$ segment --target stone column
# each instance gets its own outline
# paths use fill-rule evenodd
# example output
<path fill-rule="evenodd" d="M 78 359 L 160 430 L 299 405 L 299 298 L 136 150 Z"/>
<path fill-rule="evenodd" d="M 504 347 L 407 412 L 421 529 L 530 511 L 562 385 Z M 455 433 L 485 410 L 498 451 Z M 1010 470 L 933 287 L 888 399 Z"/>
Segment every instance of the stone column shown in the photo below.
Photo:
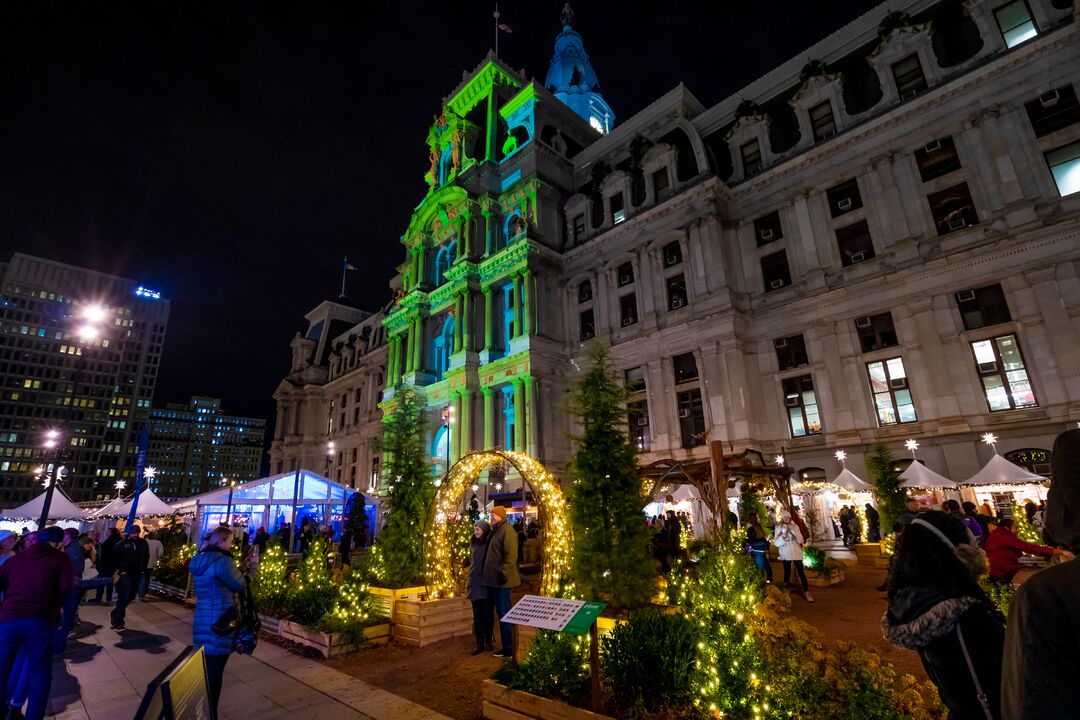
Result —
<path fill-rule="evenodd" d="M 513 318 L 513 338 L 519 337 L 522 333 L 522 295 L 521 291 L 522 285 L 520 274 L 514 274 L 513 279 L 514 313 Z"/>
<path fill-rule="evenodd" d="M 415 324 L 411 321 L 403 334 L 404 346 L 403 344 L 404 362 L 404 373 L 407 375 L 413 371 L 413 349 L 415 342 L 414 338 Z"/>
<path fill-rule="evenodd" d="M 451 463 L 455 462 L 461 457 L 462 435 L 462 415 L 461 408 L 462 404 L 460 391 L 455 390 L 450 393 L 451 417 L 453 421 L 450 425 L 450 441 Z"/>
<path fill-rule="evenodd" d="M 531 272 L 527 267 L 523 273 L 523 300 L 522 304 L 523 334 L 527 336 L 531 335 L 532 329 L 532 287 Z"/>
<path fill-rule="evenodd" d="M 484 344 L 483 350 L 486 353 L 491 351 L 493 346 L 493 305 L 492 288 L 488 286 L 483 288 L 485 304 Z"/>
<path fill-rule="evenodd" d="M 397 355 L 398 343 L 398 337 L 391 337 L 388 344 L 387 361 L 386 386 L 393 387 L 396 382 L 396 372 L 397 368 L 395 363 Z"/>
<path fill-rule="evenodd" d="M 484 226 L 485 244 L 484 257 L 489 256 L 492 252 L 492 221 L 490 209 L 484 208 L 482 212 L 484 220 Z"/>
<path fill-rule="evenodd" d="M 526 444 L 525 440 L 526 434 L 527 418 L 526 405 L 524 397 L 524 382 L 519 376 L 513 380 L 514 396 L 514 404 L 515 412 L 514 419 L 515 423 L 514 428 L 514 450 L 521 452 L 526 451 Z"/>
<path fill-rule="evenodd" d="M 462 349 L 462 335 L 463 319 L 461 310 L 462 308 L 462 297 L 459 293 L 455 298 L 454 312 L 456 321 L 454 325 L 453 342 L 453 347 L 452 352 L 457 353 Z"/>
<path fill-rule="evenodd" d="M 420 371 L 422 367 L 423 328 L 422 320 L 418 315 L 414 321 L 414 335 L 413 358 L 413 371 Z"/>
<path fill-rule="evenodd" d="M 536 398 L 536 388 L 534 380 L 531 375 L 525 375 L 524 380 L 525 416 L 527 421 L 526 430 L 526 445 L 528 454 L 533 457 L 537 457 L 537 428 L 536 419 L 537 415 Z"/>
<path fill-rule="evenodd" d="M 462 312 L 461 317 L 462 339 L 461 348 L 467 352 L 471 350 L 473 346 L 470 333 L 470 322 L 471 306 L 470 299 L 471 293 L 467 288 L 462 296 Z"/>
<path fill-rule="evenodd" d="M 486 386 L 481 388 L 483 399 L 483 414 L 482 421 L 483 449 L 488 450 L 494 447 L 494 430 L 495 426 L 494 409 L 494 400 L 492 388 Z"/>
<path fill-rule="evenodd" d="M 463 389 L 461 393 L 461 413 L 459 421 L 461 440 L 459 446 L 459 457 L 469 453 L 472 449 L 472 435 L 471 430 L 472 408 L 472 391 L 468 389 Z"/>
<path fill-rule="evenodd" d="M 426 254 L 424 245 L 421 243 L 418 249 L 418 267 L 417 282 L 418 286 L 422 286 L 425 282 L 425 254 Z"/>

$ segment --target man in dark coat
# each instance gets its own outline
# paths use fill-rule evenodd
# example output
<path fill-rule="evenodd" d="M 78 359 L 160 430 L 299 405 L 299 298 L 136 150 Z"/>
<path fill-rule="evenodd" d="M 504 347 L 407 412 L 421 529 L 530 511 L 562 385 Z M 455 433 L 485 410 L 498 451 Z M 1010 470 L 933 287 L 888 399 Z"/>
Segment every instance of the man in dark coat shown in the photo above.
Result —
<path fill-rule="evenodd" d="M 114 527 L 109 529 L 108 536 L 101 544 L 97 564 L 98 573 L 100 577 L 111 578 L 116 569 L 111 551 L 122 538 L 119 529 Z M 95 598 L 95 602 L 101 602 L 104 592 L 107 603 L 111 603 L 113 598 L 113 584 L 108 584 L 98 588 Z"/>
<path fill-rule="evenodd" d="M 512 589 L 521 584 L 517 568 L 518 540 L 515 530 L 506 521 L 506 507 L 496 506 L 491 512 L 492 528 L 486 553 L 482 580 L 495 611 L 500 620 L 501 648 L 494 653 L 496 657 L 507 658 L 512 657 L 513 647 L 512 626 L 501 619 L 511 607 Z"/>
<path fill-rule="evenodd" d="M 117 604 L 110 614 L 111 628 L 117 632 L 125 632 L 125 617 L 127 605 L 134 599 L 141 584 L 142 576 L 147 570 L 149 559 L 149 548 L 147 542 L 141 538 L 141 527 L 134 525 L 128 529 L 127 537 L 113 547 L 113 554 L 116 570 L 120 575 L 117 585 Z"/>
<path fill-rule="evenodd" d="M 1074 559 L 1036 573 L 1020 587 L 1013 602 L 1007 626 L 1002 677 L 1002 715 L 1005 720 L 1042 720 L 1071 716 L 1080 711 L 1080 617 L 1080 562 Z M 1080 429 L 1071 429 L 1058 436 L 1053 445 L 1051 483 L 1045 509 L 1045 535 L 1051 544 L 1063 546 L 1074 554 L 1080 552 Z"/>

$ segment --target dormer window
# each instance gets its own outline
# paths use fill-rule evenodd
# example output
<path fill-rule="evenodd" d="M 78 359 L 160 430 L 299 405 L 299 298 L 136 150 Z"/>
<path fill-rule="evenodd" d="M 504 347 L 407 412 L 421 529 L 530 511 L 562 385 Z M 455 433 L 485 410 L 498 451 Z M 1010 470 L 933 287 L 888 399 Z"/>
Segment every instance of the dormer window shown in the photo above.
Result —
<path fill-rule="evenodd" d="M 912 54 L 892 65 L 892 73 L 900 99 L 905 100 L 911 98 L 927 89 L 928 85 L 919 59 L 918 54 Z"/>
<path fill-rule="evenodd" d="M 759 141 L 755 139 L 743 144 L 740 148 L 740 152 L 744 176 L 748 177 L 761 171 L 763 167 L 761 149 Z"/>
<path fill-rule="evenodd" d="M 836 133 L 836 125 L 830 101 L 827 100 L 814 106 L 809 109 L 809 117 L 814 139 L 817 142 L 830 138 Z"/>
<path fill-rule="evenodd" d="M 609 201 L 612 220 L 614 224 L 618 224 L 624 221 L 626 217 L 623 194 L 620 192 L 610 197 Z"/>
<path fill-rule="evenodd" d="M 1032 18 L 1025 0 L 1014 0 L 995 10 L 994 14 L 1005 43 L 1006 47 L 1012 48 L 1038 35 L 1038 30 Z"/>

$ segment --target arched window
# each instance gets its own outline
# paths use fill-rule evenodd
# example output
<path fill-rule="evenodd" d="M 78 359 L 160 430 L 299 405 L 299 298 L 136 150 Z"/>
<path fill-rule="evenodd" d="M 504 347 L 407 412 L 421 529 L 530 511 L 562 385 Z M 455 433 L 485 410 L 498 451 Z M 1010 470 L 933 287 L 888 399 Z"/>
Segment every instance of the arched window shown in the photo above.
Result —
<path fill-rule="evenodd" d="M 1051 478 L 1051 452 L 1044 449 L 1026 448 L 1012 451 L 1004 454 L 1005 459 L 1030 472 L 1041 475 L 1047 478 Z"/>
<path fill-rule="evenodd" d="M 452 240 L 440 246 L 436 255 L 436 259 L 434 267 L 434 285 L 439 286 L 445 282 L 447 272 L 453 264 L 455 258 L 456 248 L 456 242 Z"/>
<path fill-rule="evenodd" d="M 442 425 L 437 429 L 432 446 L 432 456 L 435 461 L 436 467 L 440 465 L 446 466 L 449 448 L 450 434 L 450 428 L 446 425 Z M 436 469 L 436 475 L 440 474 Z"/>
<path fill-rule="evenodd" d="M 504 245 L 508 245 L 511 240 L 525 233 L 527 229 L 527 224 L 519 211 L 516 210 L 506 216 L 504 223 L 503 233 L 504 237 Z"/>
<path fill-rule="evenodd" d="M 504 447 L 508 450 L 516 449 L 514 440 L 516 416 L 514 398 L 514 387 L 512 383 L 502 387 L 504 422 Z"/>
<path fill-rule="evenodd" d="M 455 322 L 453 316 L 447 315 L 440 331 L 434 340 L 434 369 L 437 380 L 441 380 L 449 369 L 450 357 L 453 352 L 453 341 Z"/>

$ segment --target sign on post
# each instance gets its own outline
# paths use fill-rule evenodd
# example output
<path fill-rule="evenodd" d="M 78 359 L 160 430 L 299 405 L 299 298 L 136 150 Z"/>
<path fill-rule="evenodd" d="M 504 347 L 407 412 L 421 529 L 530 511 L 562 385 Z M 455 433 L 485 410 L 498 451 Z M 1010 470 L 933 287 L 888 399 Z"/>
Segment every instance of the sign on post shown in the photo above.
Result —
<path fill-rule="evenodd" d="M 526 595 L 499 620 L 504 623 L 523 625 L 579 635 L 587 633 L 605 607 L 607 603 L 530 595 Z"/>

